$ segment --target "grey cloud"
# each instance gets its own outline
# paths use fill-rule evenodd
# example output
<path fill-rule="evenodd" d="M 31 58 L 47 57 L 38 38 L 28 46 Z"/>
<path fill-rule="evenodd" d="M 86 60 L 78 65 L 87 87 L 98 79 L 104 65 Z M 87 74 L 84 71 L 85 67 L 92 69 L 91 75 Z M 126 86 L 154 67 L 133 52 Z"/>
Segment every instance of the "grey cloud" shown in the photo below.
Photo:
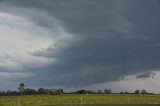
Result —
<path fill-rule="evenodd" d="M 52 46 L 45 50 L 35 52 L 31 55 L 38 56 L 49 58 L 55 58 L 57 62 L 47 66 L 39 69 L 33 68 L 27 70 L 33 70 L 36 76 L 30 80 L 34 81 L 31 83 L 41 82 L 37 84 L 44 84 L 48 85 L 52 84 L 59 85 L 83 85 L 99 83 L 117 81 L 127 75 L 142 73 L 148 73 L 152 70 L 156 70 L 160 68 L 159 64 L 160 62 L 160 53 L 159 46 L 160 48 L 159 37 L 160 32 L 159 29 L 160 25 L 159 21 L 160 17 L 160 7 L 157 2 L 157 0 L 129 0 L 131 1 L 125 0 L 118 1 L 116 0 L 85 0 L 77 1 L 73 0 L 65 1 L 53 0 L 39 1 L 27 1 L 13 0 L 12 2 L 8 1 L 9 4 L 14 4 L 14 5 L 26 8 L 35 8 L 40 10 L 47 11 L 50 15 L 59 20 L 67 31 L 72 34 L 76 38 L 72 40 L 81 39 L 70 43 L 66 42 L 67 46 L 65 48 L 59 47 L 57 53 L 54 47 L 53 49 Z M 46 26 L 49 24 L 42 21 L 38 20 L 39 25 Z M 148 74 L 137 76 L 137 78 L 143 77 L 147 77 Z M 36 20 L 37 16 L 36 18 L 32 20 Z"/>
<path fill-rule="evenodd" d="M 11 73 L 13 72 L 0 72 L 0 78 L 3 79 L 15 79 L 21 77 L 19 78 L 23 78 L 27 77 L 27 79 L 29 75 L 29 77 L 32 76 L 34 75 L 31 73 L 27 73 L 17 72 Z"/>
<path fill-rule="evenodd" d="M 159 46 L 159 42 L 158 37 L 159 33 L 158 28 L 159 24 L 157 23 L 158 16 L 160 19 L 160 15 L 156 14 L 160 11 L 159 7 L 154 7 L 156 5 L 154 1 L 150 4 L 148 4 L 152 2 L 141 0 L 143 1 L 135 1 L 134 4 L 125 1 L 119 2 L 115 2 L 111 1 L 107 2 L 103 1 L 96 4 L 89 2 L 82 2 L 78 6 L 84 7 L 83 9 L 80 7 L 75 7 L 75 10 L 70 10 L 70 8 L 67 13 L 64 13 L 62 17 L 59 16 L 65 24 L 63 25 L 67 25 L 67 29 L 72 33 L 74 33 L 78 40 L 78 36 L 85 36 L 85 39 L 75 43 L 55 54 L 52 49 L 46 50 L 46 53 L 50 52 L 49 55 L 39 52 L 39 55 L 49 57 L 55 57 L 59 62 L 55 65 L 53 64 L 47 71 L 51 73 L 48 75 L 52 79 L 54 83 L 63 85 L 86 84 L 90 84 L 106 82 L 114 81 L 118 80 L 123 76 L 146 72 L 153 70 L 159 69 L 159 57 L 158 55 L 160 51 L 158 50 Z M 149 14 L 157 18 L 156 20 L 153 20 L 152 17 L 148 17 L 148 13 Z M 71 16 L 71 14 L 67 15 L 68 12 L 73 13 Z M 54 76 L 63 77 L 60 79 Z M 108 6 L 104 6 L 101 4 L 110 5 Z M 94 8 L 94 5 L 97 5 L 97 8 Z M 62 15 L 57 13 L 52 13 L 58 15 Z M 77 12 L 77 17 L 74 13 Z M 89 66 L 91 68 L 85 68 Z M 50 71 L 54 69 L 56 71 Z M 150 8 L 148 9 L 148 5 Z M 153 9 L 151 9 L 153 5 Z"/>
<path fill-rule="evenodd" d="M 147 73 L 143 73 L 141 74 L 136 76 L 137 79 L 143 79 L 150 78 L 154 78 L 154 77 L 156 74 L 152 72 L 145 72 Z"/>
<path fill-rule="evenodd" d="M 10 55 L 0 55 L 0 63 L 4 63 L 5 61 L 9 61 L 11 57 Z"/>

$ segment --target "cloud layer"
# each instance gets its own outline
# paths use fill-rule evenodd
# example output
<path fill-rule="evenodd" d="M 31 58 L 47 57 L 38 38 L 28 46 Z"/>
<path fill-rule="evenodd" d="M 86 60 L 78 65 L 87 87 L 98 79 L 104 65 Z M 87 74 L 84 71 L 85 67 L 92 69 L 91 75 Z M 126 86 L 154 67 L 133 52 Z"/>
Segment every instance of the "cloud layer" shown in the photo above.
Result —
<path fill-rule="evenodd" d="M 0 22 L 0 40 L 1 44 L 0 48 L 2 52 L 0 54 L 0 69 L 4 72 L 10 72 L 17 73 L 21 72 L 26 73 L 31 73 L 35 77 L 28 76 L 29 79 L 25 78 L 19 79 L 25 82 L 32 86 L 89 86 L 104 83 L 110 83 L 123 80 L 127 76 L 137 75 L 134 79 L 153 77 L 152 71 L 158 71 L 160 67 L 159 65 L 160 61 L 160 51 L 159 49 L 160 45 L 159 36 L 160 32 L 159 29 L 160 25 L 159 21 L 160 17 L 159 13 L 160 11 L 160 6 L 157 0 L 123 0 L 119 1 L 115 0 L 83 0 L 79 1 L 71 0 L 68 1 L 64 0 L 60 1 L 56 0 L 41 0 L 27 1 L 13 0 L 11 1 L 7 0 L 5 1 L 1 1 Z"/>

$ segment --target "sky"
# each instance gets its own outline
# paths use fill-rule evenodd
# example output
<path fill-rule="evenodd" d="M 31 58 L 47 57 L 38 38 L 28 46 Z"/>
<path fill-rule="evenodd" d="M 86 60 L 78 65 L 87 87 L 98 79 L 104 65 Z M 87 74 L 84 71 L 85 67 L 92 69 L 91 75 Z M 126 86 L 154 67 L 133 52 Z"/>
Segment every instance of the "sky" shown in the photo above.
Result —
<path fill-rule="evenodd" d="M 126 91 L 132 92 L 137 89 L 145 89 L 151 92 L 155 92 L 160 93 L 160 47 L 160 4 L 159 0 L 24 0 L 0 0 L 0 90 L 17 89 L 18 84 L 22 82 L 26 83 L 26 87 L 35 88 L 41 87 L 52 88 L 62 88 L 69 91 L 80 89 L 92 89 L 94 90 L 107 88 L 111 89 L 115 92 Z"/>

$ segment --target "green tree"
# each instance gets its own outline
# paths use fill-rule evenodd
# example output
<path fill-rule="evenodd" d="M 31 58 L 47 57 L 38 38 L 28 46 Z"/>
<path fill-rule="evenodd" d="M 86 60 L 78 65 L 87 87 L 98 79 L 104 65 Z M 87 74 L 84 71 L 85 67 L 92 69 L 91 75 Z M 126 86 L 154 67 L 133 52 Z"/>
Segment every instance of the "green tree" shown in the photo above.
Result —
<path fill-rule="evenodd" d="M 24 83 L 20 83 L 18 88 L 21 95 L 23 95 L 23 93 L 25 89 L 25 84 Z"/>
<path fill-rule="evenodd" d="M 50 92 L 51 95 L 62 95 L 64 93 L 63 89 L 51 89 Z"/>
<path fill-rule="evenodd" d="M 102 90 L 98 90 L 98 94 L 102 94 L 103 93 Z"/>
<path fill-rule="evenodd" d="M 135 90 L 135 92 L 133 93 L 137 94 L 141 94 L 141 91 L 139 90 Z"/>
<path fill-rule="evenodd" d="M 141 92 L 141 94 L 147 94 L 147 92 L 144 88 Z"/>
<path fill-rule="evenodd" d="M 109 89 L 105 89 L 104 92 L 106 94 L 111 94 L 113 92 Z"/>

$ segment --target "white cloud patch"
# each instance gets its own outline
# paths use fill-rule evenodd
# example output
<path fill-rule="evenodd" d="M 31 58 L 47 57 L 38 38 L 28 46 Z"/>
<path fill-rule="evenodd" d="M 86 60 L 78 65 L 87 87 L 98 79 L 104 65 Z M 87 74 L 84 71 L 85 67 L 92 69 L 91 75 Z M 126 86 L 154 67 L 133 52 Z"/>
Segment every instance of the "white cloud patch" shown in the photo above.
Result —
<path fill-rule="evenodd" d="M 160 89 L 159 91 L 160 87 L 159 82 L 160 72 L 158 71 L 154 71 L 150 72 L 155 74 L 153 79 L 152 77 L 149 78 L 142 79 L 138 79 L 137 80 L 136 75 L 129 76 L 125 79 L 118 81 L 111 82 L 105 83 L 94 84 L 88 87 L 85 88 L 90 89 L 96 89 L 94 90 L 109 88 L 107 89 L 112 89 L 114 93 L 115 92 L 119 92 L 123 91 L 123 92 L 127 91 L 129 92 L 133 92 L 137 89 L 142 90 L 142 89 L 146 89 L 149 92 L 154 93 L 152 92 L 156 93 L 160 93 Z"/>
<path fill-rule="evenodd" d="M 35 9 L 19 8 L 18 7 L 12 8 L 8 7 L 10 6 L 5 5 L 0 11 L 0 65 L 0 83 L 2 87 L 0 89 L 4 90 L 13 88 L 14 89 L 17 87 L 18 83 L 23 82 L 28 83 L 28 78 L 34 78 L 36 74 L 37 75 L 35 71 L 37 71 L 36 68 L 39 68 L 44 67 L 52 63 L 56 62 L 56 58 L 49 58 L 41 56 L 36 56 L 32 54 L 38 51 L 42 51 L 50 47 L 55 50 L 55 54 L 59 48 L 64 46 L 72 39 L 72 35 L 65 30 L 58 20 L 53 17 L 49 16 L 46 12 L 43 12 Z M 44 25 L 39 25 L 37 21 L 40 19 L 42 23 L 46 23 L 50 24 L 50 28 Z M 32 19 L 35 18 L 36 16 L 36 19 Z M 5 81 L 6 83 L 3 82 Z"/>
<path fill-rule="evenodd" d="M 0 56 L 0 67 L 17 67 L 24 70 L 24 66 L 31 67 L 39 67 L 47 65 L 55 61 L 55 59 L 53 58 L 49 58 L 34 56 L 30 53 L 32 53 L 36 51 L 45 49 L 52 45 L 56 48 L 57 42 L 59 42 L 66 39 L 71 38 L 71 35 L 64 30 L 64 29 L 57 20 L 52 17 L 48 16 L 48 14 L 34 9 L 17 8 L 13 8 L 11 9 L 6 7 L 3 9 L 8 11 L 0 11 L 0 47 L 1 51 Z M 47 27 L 42 25 L 37 25 L 36 21 L 32 21 L 33 16 L 34 17 L 38 17 L 43 23 L 47 22 L 52 24 L 50 25 L 53 27 Z M 10 12 L 14 10 L 18 13 L 14 14 Z"/>

